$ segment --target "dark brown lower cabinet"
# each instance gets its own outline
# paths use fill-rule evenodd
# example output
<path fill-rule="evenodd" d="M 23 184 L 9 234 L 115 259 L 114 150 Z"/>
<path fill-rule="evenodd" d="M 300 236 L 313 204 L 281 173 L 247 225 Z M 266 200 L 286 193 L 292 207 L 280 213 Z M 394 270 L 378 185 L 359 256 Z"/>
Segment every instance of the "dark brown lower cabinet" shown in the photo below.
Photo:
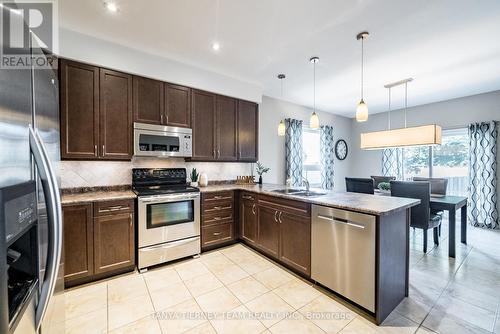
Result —
<path fill-rule="evenodd" d="M 311 224 L 310 217 L 291 214 L 283 210 L 279 217 L 280 225 L 280 253 L 279 260 L 298 271 L 302 272 L 309 276 L 311 268 Z"/>
<path fill-rule="evenodd" d="M 263 251 L 276 258 L 280 257 L 279 256 L 279 250 L 280 228 L 279 223 L 277 219 L 278 211 L 274 208 L 259 204 L 258 207 L 258 233 L 257 244 Z"/>
<path fill-rule="evenodd" d="M 257 211 L 255 195 L 248 193 L 242 193 L 240 197 L 240 213 L 239 217 L 240 223 L 240 237 L 244 240 L 254 245 L 257 241 Z"/>
<path fill-rule="evenodd" d="M 65 287 L 73 286 L 127 271 L 133 270 L 135 266 L 134 204 L 133 200 L 122 200 L 118 201 L 106 201 L 90 203 L 65 205 L 63 207 L 64 250 L 65 280 Z"/>
<path fill-rule="evenodd" d="M 124 214 L 106 215 L 94 218 L 94 273 L 99 274 L 129 268 L 134 266 L 135 259 L 134 240 L 134 236 L 133 213 L 122 213 Z"/>
<path fill-rule="evenodd" d="M 289 268 L 306 276 L 310 276 L 311 268 L 311 229 L 310 204 L 266 196 L 259 195 L 257 200 L 257 195 L 242 194 L 240 208 L 240 238 L 250 245 L 255 247 Z M 252 197 L 257 204 L 257 216 L 253 219 L 250 204 Z M 252 238 L 254 231 L 253 225 L 255 222 L 257 238 Z M 249 199 L 245 200 L 243 196 L 248 196 Z"/>
<path fill-rule="evenodd" d="M 65 282 L 69 282 L 77 280 L 81 280 L 90 277 L 93 273 L 93 233 L 92 210 L 92 203 L 87 204 L 71 205 L 63 206 L 64 234 L 63 238 L 64 246 L 64 276 Z"/>

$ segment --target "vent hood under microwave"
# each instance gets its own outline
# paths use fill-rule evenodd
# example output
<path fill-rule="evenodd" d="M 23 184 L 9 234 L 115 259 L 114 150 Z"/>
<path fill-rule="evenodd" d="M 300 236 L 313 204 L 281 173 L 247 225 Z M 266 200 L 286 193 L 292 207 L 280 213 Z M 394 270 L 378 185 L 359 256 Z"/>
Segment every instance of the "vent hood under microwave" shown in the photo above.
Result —
<path fill-rule="evenodd" d="M 134 156 L 155 157 L 192 157 L 192 129 L 188 128 L 174 127 L 141 123 L 134 123 Z"/>

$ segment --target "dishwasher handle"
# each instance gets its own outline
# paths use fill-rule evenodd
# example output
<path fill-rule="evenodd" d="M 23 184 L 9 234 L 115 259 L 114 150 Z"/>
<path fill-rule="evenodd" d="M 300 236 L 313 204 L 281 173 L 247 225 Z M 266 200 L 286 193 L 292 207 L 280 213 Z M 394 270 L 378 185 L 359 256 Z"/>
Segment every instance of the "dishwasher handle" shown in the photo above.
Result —
<path fill-rule="evenodd" d="M 330 221 L 334 223 L 338 223 L 347 225 L 353 227 L 361 229 L 365 229 L 365 226 L 363 225 L 352 222 L 345 219 L 332 216 L 328 216 L 320 214 L 318 214 L 317 217 L 324 220 Z"/>

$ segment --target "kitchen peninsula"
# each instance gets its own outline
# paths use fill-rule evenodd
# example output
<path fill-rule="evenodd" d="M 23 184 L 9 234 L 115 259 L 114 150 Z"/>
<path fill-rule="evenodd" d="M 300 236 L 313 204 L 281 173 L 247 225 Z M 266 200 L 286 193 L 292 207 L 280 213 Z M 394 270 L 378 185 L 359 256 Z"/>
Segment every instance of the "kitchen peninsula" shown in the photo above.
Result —
<path fill-rule="evenodd" d="M 341 192 L 325 192 L 318 196 L 303 196 L 286 194 L 288 188 L 278 185 L 250 185 L 222 184 L 201 187 L 201 252 L 225 246 L 240 241 L 305 278 L 325 286 L 364 310 L 380 324 L 408 293 L 409 243 L 408 208 L 418 204 L 418 200 Z M 88 203 L 95 198 L 94 207 L 103 207 L 100 201 L 114 202 L 130 195 L 130 190 L 110 191 L 108 199 L 101 189 L 97 197 L 92 195 L 92 191 L 81 194 L 65 194 L 62 199 L 65 212 L 70 212 L 78 204 L 78 199 Z M 373 223 L 357 229 L 352 233 L 344 231 L 331 242 L 315 235 L 315 227 L 320 225 L 318 218 L 323 220 L 325 230 L 318 230 L 323 236 L 334 235 L 329 233 L 329 220 L 346 223 L 341 226 L 359 226 L 358 222 L 352 223 L 350 213 L 363 218 L 360 223 Z M 342 256 L 350 259 L 344 269 L 335 271 L 327 270 L 335 262 L 335 254 L 329 252 L 332 244 L 343 242 L 347 238 L 352 239 L 349 244 L 363 247 Z M 94 274 L 83 278 L 79 267 L 78 281 L 71 280 L 71 273 L 67 272 L 70 286 L 102 277 Z M 73 239 L 71 252 L 78 252 L 73 245 L 84 244 Z M 328 214 L 318 213 L 316 208 L 330 210 Z M 123 254 L 132 246 L 127 244 Z M 82 238 L 74 234 L 68 238 Z M 346 289 L 346 278 L 351 288 Z M 344 219 L 338 215 L 347 214 Z M 358 231 L 365 233 L 357 236 Z M 362 262 L 362 267 L 355 265 Z M 124 229 L 129 224 L 123 224 Z M 112 271 L 108 275 L 117 273 Z"/>

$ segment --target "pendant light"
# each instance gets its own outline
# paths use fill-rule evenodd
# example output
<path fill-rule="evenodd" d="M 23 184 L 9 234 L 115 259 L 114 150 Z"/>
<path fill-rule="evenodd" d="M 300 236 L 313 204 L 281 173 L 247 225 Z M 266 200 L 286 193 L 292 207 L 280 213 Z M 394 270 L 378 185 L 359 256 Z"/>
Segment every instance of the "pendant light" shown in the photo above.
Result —
<path fill-rule="evenodd" d="M 360 101 L 357 106 L 356 111 L 356 118 L 357 122 L 364 122 L 368 120 L 368 107 L 364 100 L 363 90 L 364 78 L 364 39 L 368 37 L 369 33 L 365 31 L 358 34 L 356 37 L 357 40 L 361 40 L 361 97 Z"/>
<path fill-rule="evenodd" d="M 407 127 L 407 114 L 408 96 L 407 89 L 408 83 L 412 81 L 412 78 L 409 78 L 383 86 L 389 90 L 389 128 L 385 131 L 370 132 L 361 134 L 361 149 L 373 150 L 389 148 L 415 146 L 421 146 L 440 145 L 442 141 L 442 130 L 440 126 L 434 124 L 414 127 Z M 391 130 L 391 94 L 391 88 L 405 84 L 405 98 L 404 121 L 404 128 Z"/>
<path fill-rule="evenodd" d="M 284 120 L 281 120 L 278 127 L 278 136 L 285 136 L 285 129 L 286 131 Z M 286 77 L 285 74 L 279 74 L 278 73 L 277 78 L 280 79 L 281 85 L 281 98 L 283 98 L 283 79 L 287 78 Z"/>
<path fill-rule="evenodd" d="M 310 119 L 310 125 L 309 125 L 311 129 L 318 129 L 320 125 L 319 124 L 319 118 L 317 114 L 316 115 L 315 101 L 316 87 L 315 89 L 316 81 L 316 72 L 315 67 L 316 69 L 316 63 L 320 62 L 319 61 L 319 57 L 312 57 L 311 56 L 310 61 L 313 65 L 313 112 Z"/>

